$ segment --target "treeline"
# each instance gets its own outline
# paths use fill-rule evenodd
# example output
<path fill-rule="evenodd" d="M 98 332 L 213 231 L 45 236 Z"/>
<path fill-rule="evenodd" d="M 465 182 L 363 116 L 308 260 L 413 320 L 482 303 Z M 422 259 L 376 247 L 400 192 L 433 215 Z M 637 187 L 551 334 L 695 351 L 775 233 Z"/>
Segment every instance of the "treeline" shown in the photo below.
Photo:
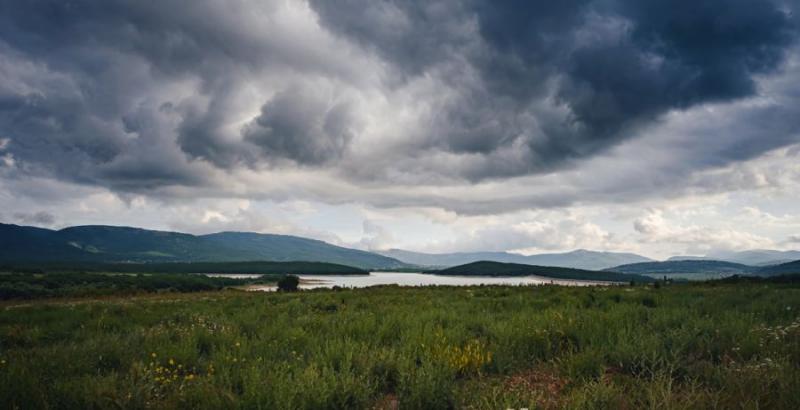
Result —
<path fill-rule="evenodd" d="M 745 284 L 750 283 L 759 284 L 763 283 L 782 284 L 795 284 L 800 285 L 800 274 L 788 274 L 786 275 L 781 275 L 768 277 L 746 276 L 735 275 L 728 277 L 715 280 L 707 281 L 708 283 Z"/>
<path fill-rule="evenodd" d="M 94 296 L 164 292 L 184 292 L 215 291 L 231 286 L 239 286 L 259 282 L 264 282 L 277 279 L 267 276 L 256 279 L 241 279 L 225 277 L 209 277 L 202 275 L 176 274 L 135 274 L 67 273 L 33 274 L 26 273 L 0 273 L 0 300 L 17 299 L 32 299 L 56 297 Z"/>
<path fill-rule="evenodd" d="M 69 273 L 92 272 L 135 273 L 210 273 L 233 274 L 272 274 L 276 275 L 297 274 L 340 275 L 358 275 L 369 274 L 365 270 L 338 264 L 315 262 L 270 262 L 255 261 L 251 262 L 187 262 L 165 263 L 110 263 L 76 262 L 20 263 L 0 265 L 0 271 L 26 273 L 50 273 L 54 272 Z"/>

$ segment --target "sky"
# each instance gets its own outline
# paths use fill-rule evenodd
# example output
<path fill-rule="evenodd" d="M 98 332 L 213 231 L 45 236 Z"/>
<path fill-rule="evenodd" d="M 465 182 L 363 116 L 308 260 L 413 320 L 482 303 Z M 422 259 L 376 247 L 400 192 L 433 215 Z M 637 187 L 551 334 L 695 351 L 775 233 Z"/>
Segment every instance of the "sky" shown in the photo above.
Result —
<path fill-rule="evenodd" d="M 584 249 L 634 252 L 654 258 L 746 249 L 800 249 L 800 0 L 506 0 L 226 0 L 103 0 L 0 0 L 0 222 L 55 228 L 88 224 L 121 225 L 196 233 L 231 230 L 300 235 L 367 250 L 398 248 L 425 252 L 508 251 L 526 254 Z"/>

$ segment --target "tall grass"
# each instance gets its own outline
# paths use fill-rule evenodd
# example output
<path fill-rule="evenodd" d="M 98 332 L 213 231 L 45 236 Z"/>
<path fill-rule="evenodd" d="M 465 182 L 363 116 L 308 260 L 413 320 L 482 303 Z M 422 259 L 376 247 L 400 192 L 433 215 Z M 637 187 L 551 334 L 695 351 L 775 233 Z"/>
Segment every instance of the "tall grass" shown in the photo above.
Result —
<path fill-rule="evenodd" d="M 402 288 L 392 287 L 335 291 L 327 290 L 286 293 L 218 292 L 176 297 L 172 294 L 81 303 L 9 305 L 0 312 L 0 408 L 190 408 L 333 409 L 370 408 L 396 399 L 402 409 L 493 408 L 800 408 L 800 289 L 785 285 L 693 285 L 653 287 L 573 288 L 547 286 L 537 287 Z"/>

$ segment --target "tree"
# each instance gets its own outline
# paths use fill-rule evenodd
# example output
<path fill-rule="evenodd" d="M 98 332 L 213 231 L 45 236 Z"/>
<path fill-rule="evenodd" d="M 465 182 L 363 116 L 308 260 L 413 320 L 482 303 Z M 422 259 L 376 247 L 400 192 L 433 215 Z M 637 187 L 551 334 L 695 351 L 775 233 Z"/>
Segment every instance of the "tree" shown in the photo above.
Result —
<path fill-rule="evenodd" d="M 300 277 L 293 275 L 286 275 L 278 280 L 277 285 L 279 291 L 289 292 L 293 292 L 298 290 L 298 286 L 300 281 Z"/>

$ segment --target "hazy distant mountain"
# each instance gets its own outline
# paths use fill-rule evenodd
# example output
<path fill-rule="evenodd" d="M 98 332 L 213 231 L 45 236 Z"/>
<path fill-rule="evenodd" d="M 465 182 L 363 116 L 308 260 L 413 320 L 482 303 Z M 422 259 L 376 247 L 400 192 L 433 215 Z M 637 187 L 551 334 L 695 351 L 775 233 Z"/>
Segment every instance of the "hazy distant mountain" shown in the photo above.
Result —
<path fill-rule="evenodd" d="M 528 263 L 536 265 L 569 267 L 578 269 L 599 270 L 619 265 L 626 264 L 652 261 L 652 259 L 636 254 L 630 253 L 608 252 L 601 252 L 585 250 L 580 250 L 564 253 L 538 254 L 527 257 Z"/>
<path fill-rule="evenodd" d="M 775 265 L 800 259 L 800 251 L 753 250 L 735 252 L 731 251 L 719 251 L 710 253 L 706 256 L 674 256 L 669 258 L 668 261 L 692 260 L 718 260 L 757 266 Z"/>
<path fill-rule="evenodd" d="M 800 251 L 796 250 L 783 251 L 771 250 L 750 250 L 737 252 L 723 251 L 709 253 L 708 257 L 713 259 L 722 260 L 751 265 L 773 265 L 793 261 L 800 259 Z"/>
<path fill-rule="evenodd" d="M 652 261 L 652 259 L 630 253 L 599 252 L 584 250 L 580 250 L 564 253 L 538 254 L 528 256 L 503 252 L 471 252 L 434 254 L 414 252 L 396 249 L 379 252 L 383 255 L 391 257 L 410 264 L 435 267 L 445 267 L 461 265 L 479 261 L 487 261 L 572 268 L 578 269 L 597 270 L 629 263 Z"/>
<path fill-rule="evenodd" d="M 633 274 L 662 274 L 666 275 L 675 274 L 697 274 L 734 275 L 751 274 L 755 272 L 758 268 L 751 266 L 726 261 L 706 260 L 677 260 L 673 261 L 652 262 L 628 264 L 605 269 L 608 271 Z"/>
<path fill-rule="evenodd" d="M 759 269 L 757 273 L 760 275 L 769 276 L 777 275 L 794 274 L 800 274 L 800 260 L 796 260 L 791 262 L 771 266 L 767 266 Z"/>
<path fill-rule="evenodd" d="M 192 235 L 183 233 L 158 231 L 126 227 L 100 226 L 82 226 L 66 228 L 59 231 L 23 226 L 0 224 L 0 262 L 73 261 L 102 262 L 202 262 L 249 261 L 297 261 L 337 263 L 367 269 L 393 268 L 406 266 L 398 260 L 368 252 L 336 246 L 317 240 L 285 235 L 227 232 L 208 235 Z"/>

